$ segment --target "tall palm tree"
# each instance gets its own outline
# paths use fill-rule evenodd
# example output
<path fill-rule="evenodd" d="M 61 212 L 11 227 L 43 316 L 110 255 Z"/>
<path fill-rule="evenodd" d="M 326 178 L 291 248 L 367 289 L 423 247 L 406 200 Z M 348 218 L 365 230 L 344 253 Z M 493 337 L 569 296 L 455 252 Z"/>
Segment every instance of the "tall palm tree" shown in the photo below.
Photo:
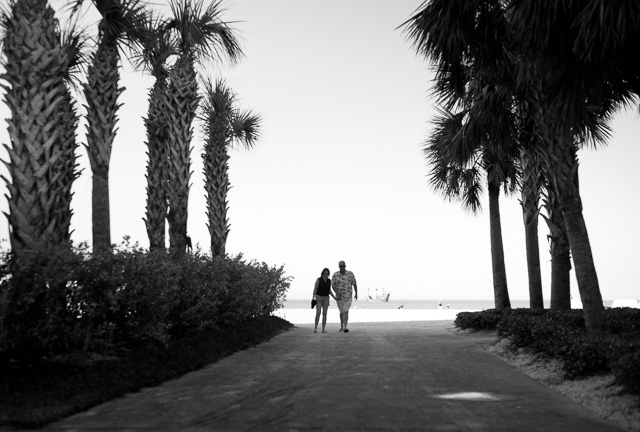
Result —
<path fill-rule="evenodd" d="M 221 2 L 215 1 L 204 10 L 202 0 L 171 0 L 172 19 L 168 22 L 168 28 L 176 34 L 179 56 L 170 73 L 167 91 L 167 106 L 169 146 L 167 195 L 169 202 L 169 211 L 168 215 L 170 248 L 175 255 L 180 255 L 185 252 L 188 240 L 187 235 L 189 180 L 191 175 L 190 162 L 192 132 L 192 124 L 195 117 L 199 102 L 196 68 L 196 62 L 206 60 L 212 57 L 220 59 L 224 56 L 235 62 L 243 55 L 231 26 L 221 20 Z"/>
<path fill-rule="evenodd" d="M 207 204 L 208 227 L 211 239 L 211 250 L 212 256 L 225 256 L 227 238 L 230 228 L 227 217 L 228 205 L 227 197 L 229 188 L 228 165 L 229 158 L 228 149 L 235 144 L 241 144 L 251 149 L 259 137 L 261 117 L 249 111 L 241 111 L 236 105 L 236 95 L 231 91 L 223 80 L 218 80 L 214 85 L 209 81 L 205 82 L 201 117 L 205 139 L 204 151 L 202 155 L 204 162 L 205 187 Z"/>
<path fill-rule="evenodd" d="M 67 129 L 75 125 L 67 87 L 65 81 L 70 65 L 70 49 L 62 45 L 58 22 L 46 0 L 11 0 L 8 9 L 1 19 L 3 30 L 2 50 L 5 73 L 1 78 L 6 82 L 2 86 L 5 91 L 4 100 L 12 115 L 7 120 L 11 146 L 4 145 L 10 158 L 6 164 L 11 179 L 3 178 L 8 188 L 10 239 L 13 253 L 19 258 L 24 250 L 36 247 L 40 242 L 57 242 L 67 239 L 68 225 L 69 209 L 58 205 L 68 202 L 70 186 L 75 177 L 73 156 L 74 134 Z"/>
<path fill-rule="evenodd" d="M 506 278 L 499 212 L 499 195 L 501 186 L 515 185 L 517 174 L 514 157 L 516 148 L 512 96 L 507 84 L 508 72 L 504 65 L 508 63 L 502 46 L 505 29 L 505 20 L 499 5 L 492 5 L 487 2 L 433 0 L 422 4 L 420 11 L 404 24 L 409 36 L 418 52 L 435 61 L 437 67 L 434 91 L 445 110 L 458 109 L 458 114 L 445 113 L 437 122 L 438 126 L 427 147 L 427 153 L 440 152 L 436 148 L 444 143 L 449 149 L 444 152 L 444 167 L 453 164 L 462 167 L 481 161 L 482 168 L 486 171 L 489 200 L 494 291 L 497 308 L 510 307 Z"/>
<path fill-rule="evenodd" d="M 610 3 L 593 0 L 581 2 L 512 0 L 508 2 L 511 49 L 518 53 L 521 62 L 516 74 L 516 81 L 527 89 L 529 100 L 535 102 L 544 143 L 540 148 L 545 174 L 557 197 L 564 218 L 576 272 L 587 328 L 595 331 L 602 327 L 603 305 L 586 225 L 584 219 L 578 184 L 578 162 L 575 149 L 575 140 L 583 141 L 589 128 L 588 123 L 595 127 L 596 134 L 600 133 L 612 115 L 621 105 L 629 102 L 638 89 L 638 69 L 630 66 L 629 56 L 634 57 L 639 35 L 640 5 L 633 1 Z"/>
<path fill-rule="evenodd" d="M 87 140 L 86 147 L 93 175 L 92 210 L 93 244 L 94 251 L 108 250 L 111 245 L 109 184 L 109 171 L 112 146 L 117 132 L 117 112 L 120 106 L 118 98 L 125 88 L 119 87 L 120 75 L 120 54 L 119 49 L 123 46 L 133 46 L 144 34 L 145 9 L 142 0 L 92 0 L 93 4 L 102 17 L 98 29 L 98 45 L 87 71 L 87 81 L 84 86 L 87 114 Z M 74 0 L 72 4 L 74 11 L 79 9 L 84 0 Z"/>
<path fill-rule="evenodd" d="M 137 66 L 144 69 L 156 79 L 149 92 L 147 117 L 144 119 L 147 138 L 147 202 L 145 223 L 151 250 L 165 249 L 165 221 L 167 217 L 168 201 L 166 188 L 168 180 L 168 137 L 167 92 L 169 69 L 169 59 L 176 54 L 176 49 L 164 22 L 150 15 L 145 25 L 149 36 L 142 41 L 142 48 L 136 57 Z"/>
<path fill-rule="evenodd" d="M 469 110 L 454 114 L 443 111 L 435 122 L 435 129 L 428 140 L 424 150 L 431 167 L 430 183 L 447 197 L 461 199 L 463 207 L 475 213 L 481 208 L 480 199 L 482 192 L 482 177 L 485 177 L 489 198 L 490 242 L 491 249 L 495 307 L 499 309 L 511 308 L 508 290 L 501 225 L 499 201 L 501 187 L 507 192 L 512 192 L 516 185 L 516 158 L 498 147 L 488 144 L 486 135 L 478 130 L 469 119 Z M 467 152 L 464 148 L 472 150 L 471 154 L 461 158 L 456 156 Z"/>

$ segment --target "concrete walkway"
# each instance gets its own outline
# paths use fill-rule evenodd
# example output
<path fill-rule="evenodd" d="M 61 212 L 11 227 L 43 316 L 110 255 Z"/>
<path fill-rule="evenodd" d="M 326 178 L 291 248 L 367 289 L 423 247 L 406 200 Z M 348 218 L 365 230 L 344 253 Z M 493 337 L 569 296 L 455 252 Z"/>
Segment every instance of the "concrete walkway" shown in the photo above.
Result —
<path fill-rule="evenodd" d="M 49 426 L 47 430 L 110 431 L 306 431 L 316 430 L 339 431 L 528 431 L 597 432 L 622 431 L 551 389 L 532 379 L 482 349 L 482 345 L 494 342 L 493 337 L 462 336 L 446 329 L 443 322 L 422 322 L 353 324 L 350 333 L 338 333 L 335 325 L 329 326 L 330 334 L 314 334 L 312 325 L 301 325 L 258 346 L 231 356 L 215 364 L 176 380 L 104 404 Z"/>

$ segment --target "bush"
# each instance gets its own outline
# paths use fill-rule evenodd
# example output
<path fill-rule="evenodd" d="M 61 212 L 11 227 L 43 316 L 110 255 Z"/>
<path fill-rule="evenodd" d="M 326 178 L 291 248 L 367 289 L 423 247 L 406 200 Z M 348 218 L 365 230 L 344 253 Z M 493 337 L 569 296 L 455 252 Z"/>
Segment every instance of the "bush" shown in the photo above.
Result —
<path fill-rule="evenodd" d="M 502 316 L 504 310 L 498 309 L 489 309 L 479 312 L 461 312 L 457 314 L 453 324 L 457 327 L 461 329 L 491 330 L 495 329 Z"/>
<path fill-rule="evenodd" d="M 232 258 L 210 257 L 197 251 L 174 259 L 166 251 L 148 252 L 126 241 L 111 253 L 89 255 L 86 245 L 65 248 L 45 246 L 21 254 L 19 260 L 10 254 L 5 254 L 4 264 L 0 269 L 0 361 L 9 359 L 27 362 L 74 351 L 114 354 L 148 344 L 168 345 L 173 338 L 246 321 L 250 318 L 268 315 L 282 306 L 290 281 L 282 268 L 269 267 L 266 263 L 246 262 L 241 255 Z"/>
<path fill-rule="evenodd" d="M 557 356 L 561 358 L 563 362 L 563 368 L 566 373 L 568 378 L 574 378 L 595 375 L 610 372 L 610 366 L 609 357 L 614 350 L 615 341 L 605 335 L 582 333 L 573 338 L 566 346 L 559 350 Z"/>
<path fill-rule="evenodd" d="M 529 346 L 533 343 L 533 338 L 532 331 L 533 325 L 537 318 L 546 313 L 545 309 L 531 309 L 520 308 L 516 309 L 505 309 L 501 319 L 496 326 L 497 334 L 501 337 L 508 337 L 513 348 L 517 348 Z"/>
<path fill-rule="evenodd" d="M 208 330 L 172 339 L 168 347 L 152 344 L 130 351 L 119 357 L 81 356 L 60 357 L 49 359 L 27 366 L 14 363 L 0 366 L 0 430 L 41 427 L 48 423 L 87 409 L 95 405 L 180 376 L 185 373 L 199 369 L 231 354 L 263 342 L 278 334 L 291 328 L 291 324 L 277 317 L 271 316 L 250 319 L 227 328 Z"/>
<path fill-rule="evenodd" d="M 614 375 L 616 384 L 621 385 L 631 393 L 640 394 L 640 340 L 624 342 L 619 351 L 620 355 L 613 359 L 611 363 L 611 368 Z"/>
<path fill-rule="evenodd" d="M 461 328 L 473 328 L 480 329 L 489 328 L 486 322 L 492 322 L 499 337 L 508 339 L 512 349 L 527 347 L 548 357 L 560 359 L 567 377 L 574 378 L 612 372 L 616 379 L 616 383 L 633 393 L 640 394 L 640 310 L 625 308 L 605 309 L 603 332 L 588 333 L 586 329 L 582 310 L 567 310 L 563 311 L 551 310 L 507 309 L 499 311 L 493 310 L 459 314 L 454 324 Z"/>
<path fill-rule="evenodd" d="M 614 334 L 625 335 L 629 337 L 640 337 L 640 309 L 630 308 L 611 308 L 604 311 L 604 328 L 607 333 Z"/>

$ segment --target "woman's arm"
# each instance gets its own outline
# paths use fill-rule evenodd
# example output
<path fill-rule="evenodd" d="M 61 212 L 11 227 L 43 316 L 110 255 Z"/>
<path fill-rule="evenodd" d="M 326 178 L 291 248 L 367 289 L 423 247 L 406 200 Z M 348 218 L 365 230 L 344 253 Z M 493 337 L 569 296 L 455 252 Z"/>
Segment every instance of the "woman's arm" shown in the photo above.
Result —
<path fill-rule="evenodd" d="M 317 279 L 315 283 L 313 292 L 312 297 L 313 298 L 315 299 L 316 294 L 319 284 L 319 279 Z"/>

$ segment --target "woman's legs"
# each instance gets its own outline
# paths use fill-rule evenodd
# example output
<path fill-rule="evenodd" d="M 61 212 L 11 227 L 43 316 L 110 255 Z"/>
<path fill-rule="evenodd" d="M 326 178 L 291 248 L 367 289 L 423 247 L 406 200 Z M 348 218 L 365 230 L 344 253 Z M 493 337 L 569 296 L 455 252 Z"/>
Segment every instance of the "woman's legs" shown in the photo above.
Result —
<path fill-rule="evenodd" d="M 322 321 L 322 332 L 325 333 L 327 332 L 325 330 L 327 318 L 328 306 L 329 305 L 325 304 L 322 309 L 323 314 Z"/>
<path fill-rule="evenodd" d="M 316 305 L 316 310 L 315 323 L 315 327 L 314 332 L 317 332 L 317 329 L 319 321 L 321 310 L 319 305 Z"/>

